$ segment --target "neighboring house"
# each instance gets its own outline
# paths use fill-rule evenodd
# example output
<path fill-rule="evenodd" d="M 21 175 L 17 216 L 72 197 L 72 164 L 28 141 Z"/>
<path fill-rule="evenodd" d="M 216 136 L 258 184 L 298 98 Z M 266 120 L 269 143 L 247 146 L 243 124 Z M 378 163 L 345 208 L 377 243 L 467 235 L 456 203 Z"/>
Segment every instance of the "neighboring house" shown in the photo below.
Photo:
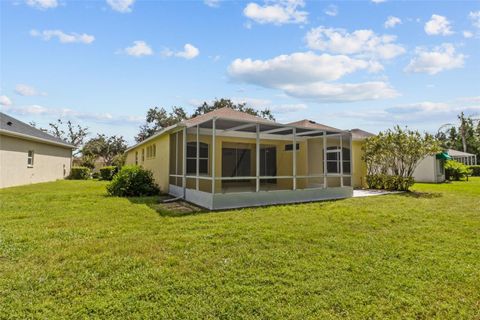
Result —
<path fill-rule="evenodd" d="M 100 172 L 100 169 L 106 166 L 106 162 L 104 158 L 100 156 L 99 156 L 93 161 L 93 165 L 92 172 Z M 73 166 L 82 166 L 84 163 L 82 157 L 77 157 L 72 160 Z"/>
<path fill-rule="evenodd" d="M 447 153 L 443 152 L 435 155 L 427 156 L 422 160 L 418 164 L 414 171 L 413 176 L 415 182 L 432 183 L 440 183 L 445 181 L 445 170 L 444 166 L 446 160 L 450 160 L 451 158 Z"/>
<path fill-rule="evenodd" d="M 260 118 L 228 108 L 222 108 L 166 128 L 138 144 L 127 149 L 126 163 L 140 165 L 152 171 L 155 179 L 162 191 L 209 209 L 219 209 L 344 198 L 352 196 L 355 177 L 352 173 L 352 133 L 306 121 L 300 123 L 282 124 Z"/>
<path fill-rule="evenodd" d="M 0 188 L 43 182 L 52 181 L 65 178 L 70 172 L 72 153 L 73 146 L 61 140 L 3 113 L 0 113 Z"/>
<path fill-rule="evenodd" d="M 469 153 L 451 149 L 448 149 L 447 152 L 450 157 L 454 160 L 462 163 L 466 165 L 477 165 L 477 155 Z"/>

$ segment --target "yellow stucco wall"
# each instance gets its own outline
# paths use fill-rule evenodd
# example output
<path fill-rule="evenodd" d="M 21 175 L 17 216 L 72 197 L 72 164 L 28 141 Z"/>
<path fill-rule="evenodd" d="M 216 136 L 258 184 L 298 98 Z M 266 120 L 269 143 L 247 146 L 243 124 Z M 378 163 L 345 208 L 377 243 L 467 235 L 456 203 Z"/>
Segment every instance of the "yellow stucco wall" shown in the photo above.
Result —
<path fill-rule="evenodd" d="M 353 141 L 352 144 L 353 169 L 353 188 L 361 188 L 366 186 L 365 182 L 365 178 L 367 173 L 366 164 L 362 159 L 363 155 L 362 147 L 364 143 L 363 141 Z"/>
<path fill-rule="evenodd" d="M 152 171 L 155 179 L 163 192 L 168 192 L 169 183 L 175 181 L 169 178 L 169 173 L 175 173 L 175 134 L 165 134 L 127 152 L 126 164 L 135 164 L 135 153 L 138 152 L 138 164 Z M 297 153 L 297 176 L 323 173 L 323 143 L 321 139 L 298 141 L 300 149 Z M 232 147 L 239 146 L 251 149 L 251 175 L 255 177 L 255 162 L 256 156 L 255 139 L 236 137 L 228 137 L 216 136 L 216 153 L 215 176 L 220 178 L 222 174 L 222 147 Z M 285 145 L 293 143 L 290 141 L 261 139 L 261 145 L 276 146 L 277 176 L 292 176 L 292 151 L 285 151 Z M 353 169 L 353 186 L 358 188 L 364 185 L 366 170 L 362 157 L 361 142 L 354 141 L 352 145 Z M 178 139 L 179 158 L 177 170 L 178 174 L 182 175 L 182 158 L 183 149 L 182 145 L 183 139 L 182 132 L 179 132 Z M 277 179 L 277 185 L 279 189 L 292 189 L 292 179 Z M 156 143 L 156 158 L 146 159 L 146 147 Z M 209 145 L 209 159 L 212 159 L 211 136 L 205 135 L 198 140 Z M 211 180 L 200 180 L 200 190 L 211 192 Z M 187 179 L 187 188 L 195 188 L 195 178 Z M 297 188 L 304 188 L 305 179 L 297 179 Z M 195 135 L 187 134 L 187 143 L 196 141 Z M 221 191 L 221 181 L 217 181 L 216 186 L 216 192 Z M 142 162 L 142 149 L 145 153 L 145 160 Z M 211 164 L 209 160 L 209 174 L 211 177 Z M 180 177 L 176 182 L 181 185 Z M 329 182 L 332 186 L 334 182 Z"/>
<path fill-rule="evenodd" d="M 170 150 L 169 135 L 162 135 L 138 147 L 128 151 L 126 157 L 126 165 L 135 165 L 135 153 L 138 152 L 138 165 L 139 165 L 153 172 L 153 176 L 156 182 L 159 186 L 162 192 L 168 192 L 169 170 L 169 156 Z M 156 145 L 156 153 L 155 157 L 147 158 L 147 147 L 154 144 Z M 142 149 L 144 153 L 144 158 L 142 161 Z"/>
<path fill-rule="evenodd" d="M 4 135 L 0 135 L 0 188 L 51 181 L 62 179 L 69 175 L 71 165 L 72 149 L 58 146 Z M 29 149 L 34 151 L 34 162 L 33 166 L 29 167 L 27 162 Z"/>

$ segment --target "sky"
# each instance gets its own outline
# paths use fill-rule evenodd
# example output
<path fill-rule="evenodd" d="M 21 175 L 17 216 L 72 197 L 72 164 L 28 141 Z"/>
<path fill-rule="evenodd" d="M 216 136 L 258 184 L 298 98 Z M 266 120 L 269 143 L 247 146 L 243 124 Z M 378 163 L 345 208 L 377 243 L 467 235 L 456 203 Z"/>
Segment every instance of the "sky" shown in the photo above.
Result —
<path fill-rule="evenodd" d="M 2 111 L 26 122 L 33 121 L 43 127 L 58 118 L 87 126 L 92 134 L 122 135 L 132 144 L 148 108 L 182 106 L 190 112 L 204 101 L 225 97 L 259 109 L 270 108 L 279 122 L 285 123 L 305 119 L 344 129 L 359 128 L 375 133 L 397 125 L 434 133 L 444 124 L 456 122 L 456 115 L 463 111 L 468 115 L 480 116 L 480 1 L 396 1 L 392 0 L 334 1 L 273 0 L 233 1 L 210 0 L 186 1 L 101 0 L 95 1 L 34 0 L 1 0 L 0 5 L 0 106 Z"/>

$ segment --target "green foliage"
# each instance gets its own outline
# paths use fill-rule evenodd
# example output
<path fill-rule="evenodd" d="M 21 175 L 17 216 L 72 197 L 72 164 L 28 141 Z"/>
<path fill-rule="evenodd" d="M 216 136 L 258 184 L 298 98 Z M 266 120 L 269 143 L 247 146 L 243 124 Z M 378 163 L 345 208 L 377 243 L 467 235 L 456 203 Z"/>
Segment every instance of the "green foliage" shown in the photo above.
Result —
<path fill-rule="evenodd" d="M 471 116 L 467 116 L 462 112 L 457 117 L 458 122 L 455 124 L 449 123 L 440 127 L 436 136 L 441 143 L 441 146 L 445 149 L 452 149 L 475 154 L 480 158 L 480 118 Z"/>
<path fill-rule="evenodd" d="M 90 172 L 91 172 L 90 168 L 86 167 L 72 167 L 71 170 L 70 174 L 68 178 L 68 179 L 75 180 L 86 180 L 90 178 Z"/>
<path fill-rule="evenodd" d="M 447 160 L 445 164 L 445 171 L 446 179 L 451 180 L 460 181 L 458 180 L 464 179 L 468 176 L 472 174 L 472 170 L 466 165 L 462 163 L 452 160 Z"/>
<path fill-rule="evenodd" d="M 111 182 L 107 186 L 107 191 L 110 195 L 123 197 L 146 196 L 159 194 L 160 190 L 154 181 L 152 171 L 146 170 L 139 166 L 125 166 L 116 174 L 115 174 Z"/>
<path fill-rule="evenodd" d="M 270 120 L 275 120 L 275 119 L 272 113 L 269 109 L 258 110 L 247 106 L 246 103 L 236 103 L 229 99 L 217 99 L 212 103 L 204 102 L 201 106 L 197 107 L 194 113 L 190 117 L 183 107 L 173 106 L 171 112 L 169 112 L 164 108 L 155 107 L 147 110 L 146 121 L 140 128 L 140 133 L 134 138 L 138 143 L 146 139 L 162 129 L 170 126 L 187 119 L 196 117 L 215 110 L 226 107 Z"/>
<path fill-rule="evenodd" d="M 366 180 L 368 187 L 372 189 L 382 189 L 396 191 L 407 191 L 414 183 L 413 177 L 406 177 L 389 175 L 381 174 L 376 174 L 374 175 L 367 175 Z"/>
<path fill-rule="evenodd" d="M 87 159 L 91 159 L 92 163 L 97 159 L 102 159 L 107 166 L 112 165 L 114 160 L 119 156 L 123 155 L 127 147 L 126 142 L 122 136 L 113 136 L 109 137 L 102 134 L 98 134 L 97 137 L 91 139 L 83 146 L 82 151 L 83 156 Z"/>
<path fill-rule="evenodd" d="M 480 196 L 480 178 L 472 177 L 469 182 L 454 182 L 447 184 L 415 184 L 411 193 L 291 205 L 285 205 L 176 216 L 166 211 L 157 211 L 159 197 L 130 198 L 106 197 L 104 181 L 61 181 L 0 189 L 0 319 L 369 319 L 478 319 L 480 295 L 480 265 L 478 200 Z"/>
<path fill-rule="evenodd" d="M 434 154 L 440 151 L 438 143 L 434 137 L 427 133 L 422 135 L 417 131 L 401 128 L 395 125 L 395 127 L 370 138 L 367 138 L 363 147 L 364 153 L 363 159 L 365 160 L 367 167 L 367 175 L 372 178 L 366 180 L 368 185 L 371 188 L 376 188 L 380 185 L 387 189 L 402 190 L 407 190 L 411 186 L 413 181 L 412 176 L 417 165 L 425 156 Z M 369 180 L 373 183 L 368 183 Z"/>
<path fill-rule="evenodd" d="M 480 176 L 480 165 L 473 165 L 468 167 L 471 171 L 472 172 L 471 175 L 474 176 Z"/>
<path fill-rule="evenodd" d="M 89 167 L 87 168 L 94 169 L 95 167 L 95 156 L 91 155 L 83 155 L 81 158 L 81 160 L 80 165 L 84 167 Z"/>
<path fill-rule="evenodd" d="M 118 167 L 114 166 L 106 166 L 101 168 L 100 167 L 99 173 L 100 171 L 100 176 L 101 180 L 105 180 L 109 181 L 113 179 L 114 175 L 119 171 Z"/>
<path fill-rule="evenodd" d="M 118 167 L 118 168 L 122 168 L 125 164 L 126 158 L 126 153 L 121 153 L 123 154 L 117 154 L 117 155 L 113 157 L 112 161 L 112 165 Z"/>

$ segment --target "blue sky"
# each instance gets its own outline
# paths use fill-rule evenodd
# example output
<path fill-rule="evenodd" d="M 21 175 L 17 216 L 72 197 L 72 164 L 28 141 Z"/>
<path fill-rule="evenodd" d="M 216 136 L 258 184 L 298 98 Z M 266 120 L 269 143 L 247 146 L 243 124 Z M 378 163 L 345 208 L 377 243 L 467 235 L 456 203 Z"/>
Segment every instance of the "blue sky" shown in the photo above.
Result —
<path fill-rule="evenodd" d="M 115 0 L 97 1 L 15 0 L 1 2 L 1 44 L 0 103 L 3 111 L 27 122 L 34 121 L 43 126 L 59 117 L 89 126 L 91 133 L 121 134 L 131 143 L 148 108 L 154 106 L 182 106 L 190 111 L 201 102 L 223 97 L 245 102 L 254 107 L 272 109 L 278 121 L 287 122 L 307 118 L 344 129 L 357 128 L 377 132 L 396 124 L 433 132 L 441 125 L 455 120 L 455 115 L 462 111 L 474 115 L 480 115 L 480 1 L 318 1 L 312 2 L 297 0 L 265 1 L 169 1 Z"/>

